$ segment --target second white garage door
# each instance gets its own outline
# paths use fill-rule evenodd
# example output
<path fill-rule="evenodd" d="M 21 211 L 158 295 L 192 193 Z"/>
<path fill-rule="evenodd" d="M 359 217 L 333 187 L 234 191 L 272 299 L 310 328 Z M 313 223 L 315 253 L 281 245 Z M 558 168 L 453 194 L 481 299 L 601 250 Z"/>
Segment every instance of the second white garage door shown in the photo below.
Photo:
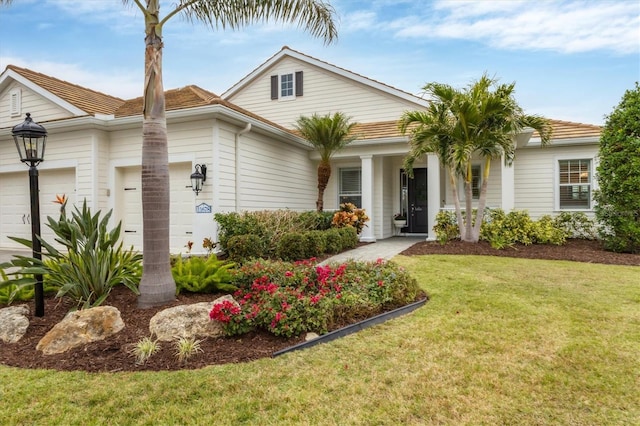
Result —
<path fill-rule="evenodd" d="M 185 246 L 192 238 L 192 228 L 195 205 L 195 195 L 190 186 L 191 163 L 186 163 L 170 164 L 170 249 L 172 253 L 183 253 L 187 250 Z M 116 209 L 122 206 L 122 211 L 116 217 L 122 219 L 122 226 L 123 240 L 126 247 L 132 245 L 139 250 L 143 250 L 142 225 L 141 184 L 141 167 L 127 167 L 118 169 L 117 176 L 117 184 L 120 202 Z"/>

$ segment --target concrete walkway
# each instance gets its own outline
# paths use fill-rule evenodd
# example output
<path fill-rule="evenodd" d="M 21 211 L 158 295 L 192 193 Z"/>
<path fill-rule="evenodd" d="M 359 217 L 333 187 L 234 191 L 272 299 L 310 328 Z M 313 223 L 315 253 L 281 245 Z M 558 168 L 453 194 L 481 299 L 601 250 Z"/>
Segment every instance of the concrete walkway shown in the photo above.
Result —
<path fill-rule="evenodd" d="M 321 264 L 332 262 L 343 262 L 349 259 L 361 261 L 375 261 L 380 258 L 388 260 L 418 242 L 425 241 L 426 237 L 393 237 L 377 241 L 374 243 L 363 245 L 354 249 L 340 253 L 325 260 Z"/>

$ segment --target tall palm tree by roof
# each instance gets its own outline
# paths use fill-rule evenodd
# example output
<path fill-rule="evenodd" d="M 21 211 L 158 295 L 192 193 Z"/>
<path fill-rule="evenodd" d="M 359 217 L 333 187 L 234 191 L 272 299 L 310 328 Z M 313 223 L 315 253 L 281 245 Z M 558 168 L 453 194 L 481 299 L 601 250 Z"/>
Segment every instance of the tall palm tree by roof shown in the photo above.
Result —
<path fill-rule="evenodd" d="M 301 116 L 296 123 L 296 128 L 306 140 L 310 142 L 319 152 L 321 159 L 317 169 L 318 177 L 318 198 L 316 202 L 317 211 L 323 211 L 323 196 L 329 180 L 331 173 L 330 159 L 332 155 L 342 149 L 358 137 L 350 133 L 357 123 L 349 123 L 350 118 L 338 111 L 334 115 L 327 114 L 323 116 L 314 113 L 311 117 Z"/>

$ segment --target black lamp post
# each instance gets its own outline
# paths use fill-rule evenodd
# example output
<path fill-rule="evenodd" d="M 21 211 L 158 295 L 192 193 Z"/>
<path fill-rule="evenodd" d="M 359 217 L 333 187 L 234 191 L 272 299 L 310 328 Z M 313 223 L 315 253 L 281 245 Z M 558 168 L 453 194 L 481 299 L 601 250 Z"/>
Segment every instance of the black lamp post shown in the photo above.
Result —
<path fill-rule="evenodd" d="M 34 258 L 41 260 L 40 226 L 38 174 L 37 165 L 44 160 L 44 156 L 47 134 L 46 128 L 32 121 L 30 113 L 26 113 L 26 118 L 24 122 L 13 127 L 12 134 L 22 162 L 29 164 L 30 199 L 31 206 L 32 230 L 32 249 Z M 44 317 L 44 303 L 43 276 L 39 274 L 34 276 L 36 280 L 35 289 L 35 316 L 40 317 Z"/>
<path fill-rule="evenodd" d="M 201 164 L 195 164 L 195 172 L 191 174 L 190 178 L 191 180 L 191 186 L 193 190 L 196 194 L 196 197 L 202 190 L 203 184 L 206 180 L 206 176 L 207 168 L 205 164 L 199 165 Z"/>

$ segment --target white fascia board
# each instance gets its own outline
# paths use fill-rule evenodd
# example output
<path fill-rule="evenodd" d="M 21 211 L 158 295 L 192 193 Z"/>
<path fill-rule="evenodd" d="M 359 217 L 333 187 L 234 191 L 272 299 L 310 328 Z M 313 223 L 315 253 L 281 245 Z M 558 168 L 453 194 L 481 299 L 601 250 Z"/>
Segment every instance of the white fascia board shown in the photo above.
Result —
<path fill-rule="evenodd" d="M 46 90 L 12 70 L 8 68 L 7 72 L 0 76 L 0 87 L 1 89 L 6 80 L 10 78 L 26 87 L 39 95 L 52 102 L 76 116 L 88 115 L 87 112 L 80 109 Z"/>
<path fill-rule="evenodd" d="M 581 138 L 552 139 L 550 143 L 546 146 L 552 148 L 556 146 L 569 146 L 590 145 L 599 144 L 600 139 L 597 137 L 583 137 Z M 529 142 L 524 148 L 541 147 L 541 138 L 532 138 Z"/>
<path fill-rule="evenodd" d="M 283 49 L 261 65 L 221 95 L 222 99 L 227 99 L 235 94 L 251 81 L 271 67 L 283 57 L 288 56 L 298 60 L 339 75 L 345 78 L 352 80 L 394 96 L 416 104 L 416 105 L 426 107 L 430 104 L 428 101 L 417 96 L 381 83 L 328 63 L 299 53 L 288 49 Z"/>

